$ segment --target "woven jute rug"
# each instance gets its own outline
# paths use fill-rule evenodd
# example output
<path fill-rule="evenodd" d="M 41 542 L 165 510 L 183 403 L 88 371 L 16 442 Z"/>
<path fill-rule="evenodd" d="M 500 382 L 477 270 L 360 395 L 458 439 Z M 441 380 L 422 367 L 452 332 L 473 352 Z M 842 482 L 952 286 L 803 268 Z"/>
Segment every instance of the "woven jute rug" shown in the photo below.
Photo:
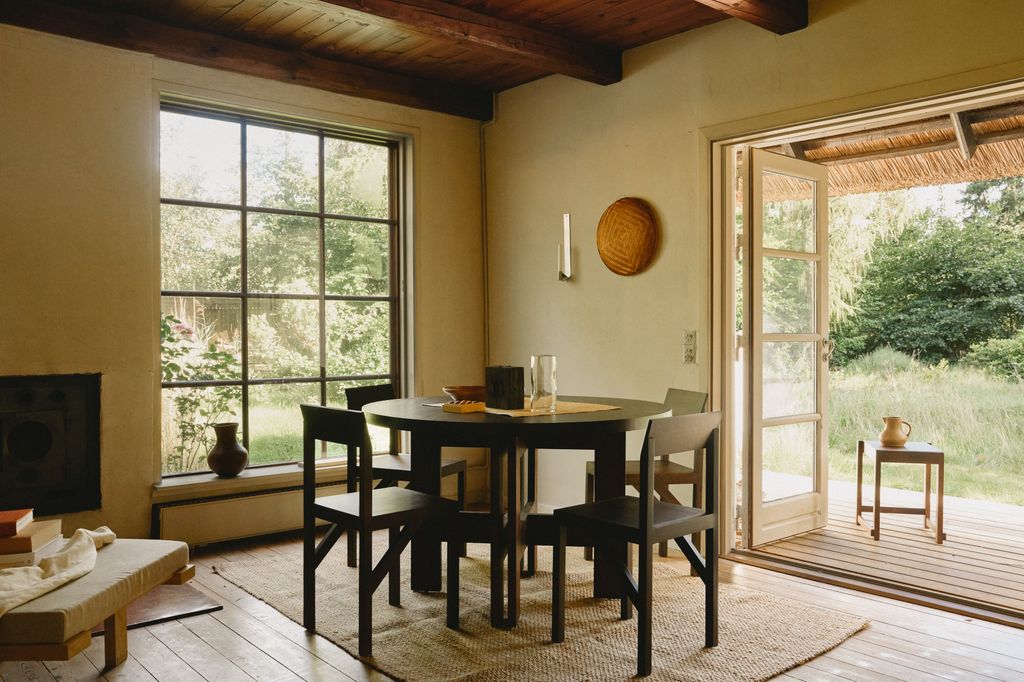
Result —
<path fill-rule="evenodd" d="M 521 623 L 512 630 L 493 629 L 489 623 L 489 593 L 487 547 L 470 545 L 469 556 L 461 561 L 461 631 L 445 627 L 445 595 L 413 593 L 408 586 L 408 551 L 404 554 L 402 607 L 388 606 L 386 579 L 375 594 L 373 658 L 365 661 L 388 675 L 403 680 L 483 680 L 507 681 L 623 680 L 633 676 L 636 668 L 636 618 L 620 622 L 618 600 L 592 599 L 592 564 L 583 560 L 581 550 L 570 548 L 567 561 L 566 640 L 560 644 L 550 644 L 551 552 L 542 547 L 536 577 L 522 580 Z M 702 581 L 689 575 L 684 561 L 655 560 L 653 680 L 714 681 L 765 680 L 809 660 L 839 644 L 868 624 L 862 619 L 728 584 L 720 585 L 720 645 L 714 649 L 703 649 L 704 617 Z M 275 553 L 217 563 L 215 572 L 299 623 L 302 617 L 301 553 L 293 546 Z M 317 570 L 317 632 L 353 655 L 357 653 L 357 569 L 346 567 L 341 542 Z M 385 538 L 377 537 L 377 557 L 382 554 Z"/>

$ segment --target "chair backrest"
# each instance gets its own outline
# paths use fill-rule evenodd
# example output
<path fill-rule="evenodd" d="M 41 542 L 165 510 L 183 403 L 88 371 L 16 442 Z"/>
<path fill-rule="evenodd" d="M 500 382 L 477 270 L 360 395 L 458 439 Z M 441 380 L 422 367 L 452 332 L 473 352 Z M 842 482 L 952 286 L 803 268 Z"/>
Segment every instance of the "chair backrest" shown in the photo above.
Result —
<path fill-rule="evenodd" d="M 674 388 L 668 388 L 665 395 L 664 404 L 672 409 L 673 416 L 701 413 L 705 411 L 707 402 L 707 393 Z M 701 465 L 700 454 L 695 452 L 694 457 L 694 468 L 699 470 Z M 665 455 L 660 458 L 665 461 L 669 460 L 669 455 Z"/>
<path fill-rule="evenodd" d="M 307 404 L 301 404 L 300 408 L 303 419 L 303 484 L 305 509 L 311 509 L 315 496 L 315 472 L 317 441 L 325 441 L 347 446 L 347 475 L 350 479 L 358 474 L 360 515 L 368 519 L 372 514 L 372 492 L 373 488 L 372 459 L 372 447 L 362 411 Z"/>
<path fill-rule="evenodd" d="M 707 402 L 707 393 L 673 388 L 668 388 L 664 400 L 665 405 L 671 407 L 674 416 L 701 413 L 705 411 Z"/>
<path fill-rule="evenodd" d="M 365 404 L 397 398 L 393 383 L 382 384 L 367 386 L 350 387 L 345 389 L 346 399 L 348 409 L 361 411 Z M 392 455 L 399 453 L 399 433 L 395 430 L 390 430 L 389 441 L 389 450 Z"/>
<path fill-rule="evenodd" d="M 650 420 L 641 453 L 640 466 L 640 495 L 641 501 L 640 526 L 650 531 L 653 521 L 653 502 L 654 496 L 653 465 L 655 458 L 676 453 L 693 451 L 696 457 L 702 454 L 705 461 L 705 500 L 707 513 L 714 513 L 716 508 L 717 478 L 717 445 L 722 413 L 714 412 L 676 416 Z"/>

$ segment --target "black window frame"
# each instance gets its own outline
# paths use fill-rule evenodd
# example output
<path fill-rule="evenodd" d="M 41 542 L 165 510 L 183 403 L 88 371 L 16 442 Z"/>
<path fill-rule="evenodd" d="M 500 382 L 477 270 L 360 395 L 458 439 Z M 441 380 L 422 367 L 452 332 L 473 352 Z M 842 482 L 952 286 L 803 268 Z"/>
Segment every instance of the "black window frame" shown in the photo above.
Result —
<path fill-rule="evenodd" d="M 403 347 L 402 253 L 401 166 L 405 144 L 402 138 L 289 119 L 162 100 L 159 113 L 169 112 L 237 123 L 240 131 L 240 203 L 236 204 L 168 198 L 161 194 L 159 200 L 161 208 L 166 205 L 231 210 L 240 214 L 240 290 L 236 292 L 180 290 L 163 289 L 163 263 L 160 268 L 160 297 L 202 297 L 240 300 L 241 322 L 240 379 L 161 382 L 161 404 L 165 389 L 237 386 L 241 391 L 241 441 L 244 447 L 250 448 L 249 407 L 250 386 L 296 384 L 318 384 L 320 405 L 328 405 L 328 385 L 332 382 L 390 382 L 397 388 L 401 386 Z M 318 140 L 318 205 L 316 211 L 285 209 L 247 205 L 247 129 L 250 124 L 265 128 L 316 135 Z M 249 291 L 247 260 L 249 255 L 247 244 L 249 214 L 282 215 L 317 219 L 319 292 L 311 294 L 292 294 Z M 252 300 L 318 300 L 319 371 L 316 376 L 269 378 L 250 378 L 249 373 L 248 306 Z M 327 137 L 383 146 L 388 150 L 388 218 L 329 213 L 325 209 L 325 141 Z M 326 369 L 326 304 L 331 301 L 348 302 L 385 302 L 389 309 L 389 373 L 383 374 L 328 375 Z M 328 220 L 337 220 L 388 225 L 388 294 L 383 296 L 327 294 L 326 289 L 325 228 Z M 165 478 L 208 472 L 208 468 L 166 474 L 163 469 L 163 454 L 161 446 L 161 475 Z M 294 459 L 254 465 L 248 468 L 278 466 L 299 461 Z"/>

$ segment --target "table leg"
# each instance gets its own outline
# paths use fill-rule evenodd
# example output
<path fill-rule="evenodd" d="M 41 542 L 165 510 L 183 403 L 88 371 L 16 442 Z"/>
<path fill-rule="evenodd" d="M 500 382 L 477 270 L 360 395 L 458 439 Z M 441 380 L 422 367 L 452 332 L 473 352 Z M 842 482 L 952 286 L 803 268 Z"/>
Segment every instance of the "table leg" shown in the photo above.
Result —
<path fill-rule="evenodd" d="M 490 505 L 491 528 L 490 555 L 490 619 L 492 627 L 500 627 L 504 625 L 504 587 L 503 564 L 505 541 L 503 537 L 504 512 L 502 502 L 502 479 L 503 473 L 502 458 L 505 454 L 500 447 L 492 445 L 489 451 Z"/>
<path fill-rule="evenodd" d="M 925 463 L 925 489 L 924 512 L 924 528 L 930 528 L 931 493 L 932 489 L 931 474 L 932 465 L 929 463 Z"/>
<path fill-rule="evenodd" d="M 605 436 L 595 448 L 595 500 L 599 500 L 623 496 L 626 484 L 625 477 L 626 433 L 616 433 Z M 622 589 L 616 560 L 614 555 L 598 546 L 595 550 L 594 569 L 594 597 L 620 598 Z M 628 556 L 629 548 L 625 542 L 618 550 L 622 556 Z"/>
<path fill-rule="evenodd" d="M 858 441 L 857 446 L 857 485 L 856 496 L 855 519 L 856 524 L 860 525 L 861 521 L 862 505 L 862 491 L 863 467 L 864 441 Z"/>
<path fill-rule="evenodd" d="M 941 545 L 945 538 L 943 522 L 944 475 L 944 462 L 940 461 L 937 465 L 938 470 L 937 491 L 937 508 L 936 533 L 937 543 Z"/>
<path fill-rule="evenodd" d="M 506 627 L 513 627 L 519 622 L 521 577 L 520 564 L 523 556 L 522 533 L 522 479 L 520 475 L 522 458 L 526 450 L 514 441 L 508 444 L 506 481 L 507 489 L 508 523 L 506 539 L 507 545 L 507 582 L 508 596 Z"/>
<path fill-rule="evenodd" d="M 873 527 L 871 533 L 875 540 L 880 540 L 880 499 L 881 477 L 881 457 L 876 453 L 874 468 L 874 492 L 873 515 Z"/>
<path fill-rule="evenodd" d="M 427 524 L 412 540 L 411 557 L 411 585 L 413 590 L 420 592 L 441 591 L 441 534 Z M 434 495 L 440 495 L 440 464 L 441 446 L 439 442 L 421 434 L 413 434 L 411 447 L 412 479 L 410 487 L 418 491 Z"/>

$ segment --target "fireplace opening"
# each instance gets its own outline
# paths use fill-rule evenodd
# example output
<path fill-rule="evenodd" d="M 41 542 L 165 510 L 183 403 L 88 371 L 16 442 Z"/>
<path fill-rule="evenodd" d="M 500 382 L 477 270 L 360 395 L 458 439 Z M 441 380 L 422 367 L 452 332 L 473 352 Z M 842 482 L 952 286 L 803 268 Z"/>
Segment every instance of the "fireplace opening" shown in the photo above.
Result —
<path fill-rule="evenodd" d="M 39 516 L 99 509 L 101 504 L 100 481 L 100 374 L 95 374 L 0 377 L 0 500 L 3 508 L 32 507 Z"/>

